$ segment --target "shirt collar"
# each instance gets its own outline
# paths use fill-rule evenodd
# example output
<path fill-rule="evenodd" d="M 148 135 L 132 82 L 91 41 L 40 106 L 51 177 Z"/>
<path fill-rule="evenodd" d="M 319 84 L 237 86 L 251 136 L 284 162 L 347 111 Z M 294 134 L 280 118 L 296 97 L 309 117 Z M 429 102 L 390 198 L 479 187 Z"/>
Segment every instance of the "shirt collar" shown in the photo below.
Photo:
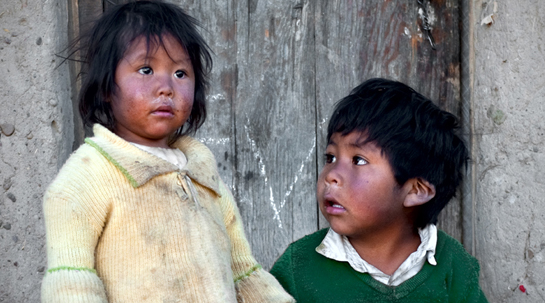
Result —
<path fill-rule="evenodd" d="M 435 225 L 431 224 L 419 230 L 421 243 L 415 252 L 410 255 L 391 276 L 387 275 L 360 257 L 346 236 L 342 236 L 338 234 L 330 228 L 322 242 L 316 249 L 317 252 L 326 257 L 341 262 L 348 262 L 354 270 L 363 273 L 368 273 L 374 278 L 388 285 L 400 285 L 399 281 L 404 281 L 413 276 L 420 270 L 426 261 L 431 265 L 437 265 L 435 254 L 437 242 L 437 229 Z"/>
<path fill-rule="evenodd" d="M 192 179 L 198 183 L 212 190 L 219 196 L 219 175 L 216 169 L 217 165 L 214 157 L 210 150 L 203 144 L 197 140 L 187 136 L 183 136 L 176 141 L 172 146 L 181 150 L 185 155 L 188 162 L 182 171 L 175 165 L 138 148 L 113 133 L 101 125 L 95 124 L 93 128 L 94 137 L 85 139 L 86 143 L 92 146 L 103 155 L 122 172 L 134 188 L 139 187 L 146 183 L 155 176 L 172 172 L 179 171 L 186 174 Z"/>

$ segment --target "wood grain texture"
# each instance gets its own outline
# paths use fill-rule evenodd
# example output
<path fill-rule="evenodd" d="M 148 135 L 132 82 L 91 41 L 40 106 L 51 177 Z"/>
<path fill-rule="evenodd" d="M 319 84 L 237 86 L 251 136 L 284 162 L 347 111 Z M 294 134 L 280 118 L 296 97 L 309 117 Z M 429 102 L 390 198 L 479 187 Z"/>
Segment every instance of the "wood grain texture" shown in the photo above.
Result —
<path fill-rule="evenodd" d="M 313 16 L 307 12 L 304 5 L 299 5 L 293 1 L 284 0 L 280 1 L 239 1 L 237 7 L 237 53 L 238 77 L 235 124 L 236 130 L 237 196 L 250 241 L 257 258 L 268 269 L 291 241 L 316 230 L 317 215 L 314 190 L 316 175 L 316 157 L 313 34 L 312 30 Z"/>
<path fill-rule="evenodd" d="M 103 12 L 103 5 L 102 0 L 73 0 L 78 3 L 78 7 L 80 27 L 80 32 L 86 31 L 93 23 Z"/>

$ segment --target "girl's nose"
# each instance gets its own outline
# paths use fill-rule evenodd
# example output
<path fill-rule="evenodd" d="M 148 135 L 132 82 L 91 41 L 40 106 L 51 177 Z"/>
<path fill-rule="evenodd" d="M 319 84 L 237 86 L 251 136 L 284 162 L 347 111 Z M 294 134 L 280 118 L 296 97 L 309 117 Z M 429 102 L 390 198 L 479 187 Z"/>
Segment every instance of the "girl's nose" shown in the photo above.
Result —
<path fill-rule="evenodd" d="M 173 88 L 173 84 L 172 79 L 168 76 L 170 75 L 157 75 L 158 83 L 158 89 L 157 91 L 158 95 L 169 96 L 167 97 L 172 97 L 174 92 Z"/>

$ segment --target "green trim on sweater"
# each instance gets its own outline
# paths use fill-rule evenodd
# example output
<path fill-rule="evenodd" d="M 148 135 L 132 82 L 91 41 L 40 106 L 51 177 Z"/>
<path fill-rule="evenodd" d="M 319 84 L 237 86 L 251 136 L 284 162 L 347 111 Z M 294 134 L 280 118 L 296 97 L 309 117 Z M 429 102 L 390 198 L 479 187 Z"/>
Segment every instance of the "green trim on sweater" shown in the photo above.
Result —
<path fill-rule="evenodd" d="M 93 268 L 81 267 L 75 267 L 65 266 L 62 266 L 53 268 L 47 270 L 47 273 L 51 273 L 62 270 L 68 270 L 83 271 L 87 271 L 96 274 L 96 270 L 92 269 Z"/>
<path fill-rule="evenodd" d="M 466 252 L 460 243 L 443 232 L 438 230 L 438 239 L 436 253 L 437 266 L 433 266 L 426 262 L 418 274 L 398 286 L 389 286 L 379 282 L 366 273 L 362 274 L 353 270 L 347 262 L 339 262 L 320 255 L 315 250 L 327 234 L 327 229 L 323 229 L 291 244 L 273 266 L 271 272 L 288 292 L 300 303 L 307 302 L 477 302 L 482 303 L 487 301 L 479 286 L 479 266 L 477 260 Z"/>
<path fill-rule="evenodd" d="M 112 157 L 106 152 L 97 144 L 89 138 L 87 138 L 83 141 L 93 147 L 116 167 L 120 170 L 120 171 L 128 180 L 130 184 L 133 188 L 138 188 L 138 182 L 130 175 L 126 169 L 122 166 Z"/>
<path fill-rule="evenodd" d="M 234 283 L 236 283 L 243 279 L 248 277 L 253 273 L 258 270 L 262 269 L 262 267 L 260 264 L 256 264 L 249 270 L 242 275 L 234 279 Z"/>

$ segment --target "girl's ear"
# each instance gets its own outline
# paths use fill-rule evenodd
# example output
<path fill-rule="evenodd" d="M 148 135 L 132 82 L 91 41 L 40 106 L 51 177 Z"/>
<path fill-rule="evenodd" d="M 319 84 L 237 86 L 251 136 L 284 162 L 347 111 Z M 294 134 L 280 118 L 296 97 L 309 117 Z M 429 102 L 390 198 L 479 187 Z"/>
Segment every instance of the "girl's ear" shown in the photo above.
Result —
<path fill-rule="evenodd" d="M 434 197 L 436 193 L 435 186 L 427 181 L 423 179 L 419 178 L 414 178 L 407 181 L 410 185 L 410 189 L 407 195 L 403 204 L 406 207 L 412 207 L 421 205 L 426 203 Z"/>

